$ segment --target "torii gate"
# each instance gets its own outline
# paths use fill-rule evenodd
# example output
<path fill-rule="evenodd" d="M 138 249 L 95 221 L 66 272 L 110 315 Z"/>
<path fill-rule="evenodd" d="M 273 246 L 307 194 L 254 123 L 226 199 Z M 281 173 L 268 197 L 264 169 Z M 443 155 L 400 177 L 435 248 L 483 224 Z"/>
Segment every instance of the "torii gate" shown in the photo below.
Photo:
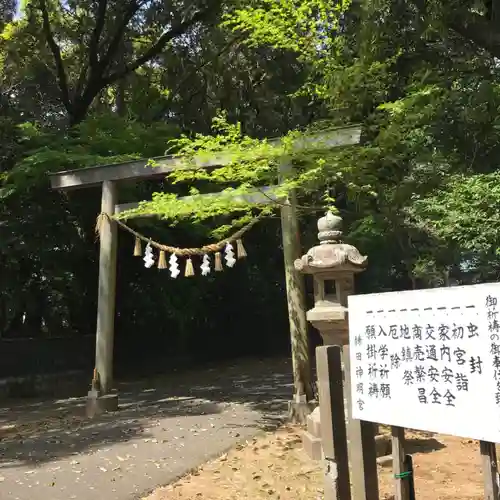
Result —
<path fill-rule="evenodd" d="M 118 407 L 118 395 L 113 386 L 113 364 L 117 238 L 117 224 L 105 216 L 100 231 L 100 242 L 95 366 L 100 388 L 89 392 L 88 411 L 90 416 L 103 411 L 115 411 Z M 307 358 L 298 354 L 307 352 L 308 344 L 305 304 L 304 279 L 294 268 L 294 262 L 301 254 L 296 208 L 295 194 L 291 193 L 287 201 L 281 208 L 281 217 L 287 296 L 296 397 L 290 403 L 291 417 L 302 421 L 308 411 L 305 393 L 310 382 L 310 368 Z M 49 174 L 52 188 L 62 192 L 101 185 L 101 212 L 110 216 L 138 206 L 138 204 L 118 204 L 118 185 L 122 181 L 158 178 L 184 166 L 179 158 L 171 156 L 153 158 L 156 166 L 151 166 L 148 159 L 98 166 Z M 354 125 L 330 130 L 296 140 L 292 147 L 296 151 L 311 149 L 330 149 L 335 147 L 359 144 L 362 127 Z M 211 158 L 196 161 L 196 165 L 201 168 L 219 167 L 230 163 L 230 156 L 219 154 Z M 274 202 L 273 196 L 260 192 L 245 197 L 246 201 L 262 204 Z M 292 165 L 283 158 L 279 174 L 283 178 L 290 174 Z M 280 144 L 279 139 L 269 143 Z"/>

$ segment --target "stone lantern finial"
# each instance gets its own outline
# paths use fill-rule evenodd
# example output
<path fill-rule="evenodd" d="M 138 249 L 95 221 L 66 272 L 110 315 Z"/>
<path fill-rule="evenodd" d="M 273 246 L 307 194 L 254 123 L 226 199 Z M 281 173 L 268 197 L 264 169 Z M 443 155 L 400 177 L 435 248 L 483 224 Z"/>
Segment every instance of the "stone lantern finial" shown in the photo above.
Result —
<path fill-rule="evenodd" d="M 342 238 L 342 218 L 334 214 L 329 210 L 325 215 L 319 219 L 317 223 L 318 231 L 318 238 L 321 245 L 335 243 L 340 242 Z"/>

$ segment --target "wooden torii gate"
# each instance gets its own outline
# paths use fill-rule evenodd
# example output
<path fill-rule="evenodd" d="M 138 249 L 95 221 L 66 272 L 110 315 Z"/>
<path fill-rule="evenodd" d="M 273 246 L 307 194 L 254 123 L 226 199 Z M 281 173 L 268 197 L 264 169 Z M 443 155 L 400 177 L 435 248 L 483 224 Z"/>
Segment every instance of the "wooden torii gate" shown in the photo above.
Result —
<path fill-rule="evenodd" d="M 117 239 L 117 224 L 105 216 L 101 225 L 100 240 L 95 365 L 95 369 L 99 382 L 99 390 L 89 391 L 89 416 L 103 411 L 115 411 L 118 406 L 118 395 L 113 386 L 113 364 Z M 299 420 L 308 412 L 306 395 L 310 384 L 310 367 L 308 357 L 307 323 L 305 313 L 304 277 L 294 269 L 294 262 L 301 254 L 296 208 L 295 194 L 291 193 L 287 202 L 281 206 L 281 215 L 287 295 L 292 351 L 295 391 L 295 398 L 290 403 L 292 417 Z M 111 216 L 137 206 L 138 204 L 119 204 L 118 184 L 125 181 L 159 178 L 185 165 L 178 157 L 166 156 L 153 159 L 155 163 L 154 168 L 147 159 L 59 172 L 50 174 L 51 188 L 62 191 L 101 186 L 101 212 Z M 296 151 L 307 149 L 327 149 L 360 143 L 361 126 L 352 126 L 333 129 L 296 140 L 292 147 Z M 219 154 L 211 158 L 195 161 L 196 166 L 202 168 L 219 167 L 230 163 L 230 156 Z M 274 203 L 273 196 L 260 191 L 246 196 L 246 200 L 259 204 Z M 279 174 L 283 178 L 290 174 L 293 166 L 283 158 Z M 269 142 L 276 144 L 281 143 L 279 139 Z"/>

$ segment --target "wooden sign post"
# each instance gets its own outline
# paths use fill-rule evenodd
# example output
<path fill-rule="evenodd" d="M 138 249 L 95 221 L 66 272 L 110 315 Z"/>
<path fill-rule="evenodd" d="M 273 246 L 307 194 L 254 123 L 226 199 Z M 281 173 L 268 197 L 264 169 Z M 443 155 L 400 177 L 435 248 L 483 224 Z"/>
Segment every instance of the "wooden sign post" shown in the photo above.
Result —
<path fill-rule="evenodd" d="M 316 354 L 321 422 L 321 431 L 323 454 L 325 462 L 324 473 L 324 500 L 351 499 L 350 477 L 347 444 L 347 435 L 344 402 L 344 395 L 342 361 L 342 346 L 321 346 L 316 348 Z"/>
<path fill-rule="evenodd" d="M 355 419 L 352 416 L 351 381 L 350 347 L 346 344 L 343 351 L 345 382 L 345 390 L 347 395 L 348 407 L 348 431 L 349 445 L 348 449 L 349 459 L 351 466 L 352 500 L 379 500 L 378 472 L 377 467 L 377 454 L 375 438 L 375 428 L 372 423 Z"/>

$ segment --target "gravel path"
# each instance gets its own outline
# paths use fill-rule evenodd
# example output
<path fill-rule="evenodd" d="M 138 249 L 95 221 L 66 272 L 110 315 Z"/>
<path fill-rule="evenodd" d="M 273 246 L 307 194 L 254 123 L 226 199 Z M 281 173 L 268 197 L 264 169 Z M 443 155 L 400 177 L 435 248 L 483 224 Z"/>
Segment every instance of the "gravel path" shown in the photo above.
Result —
<path fill-rule="evenodd" d="M 91 420 L 84 418 L 85 400 L 81 398 L 21 404 L 0 409 L 0 500 L 130 500 L 139 498 L 156 487 L 168 483 L 238 443 L 280 423 L 292 394 L 291 367 L 287 361 L 254 361 L 232 366 L 120 385 L 120 411 Z"/>

